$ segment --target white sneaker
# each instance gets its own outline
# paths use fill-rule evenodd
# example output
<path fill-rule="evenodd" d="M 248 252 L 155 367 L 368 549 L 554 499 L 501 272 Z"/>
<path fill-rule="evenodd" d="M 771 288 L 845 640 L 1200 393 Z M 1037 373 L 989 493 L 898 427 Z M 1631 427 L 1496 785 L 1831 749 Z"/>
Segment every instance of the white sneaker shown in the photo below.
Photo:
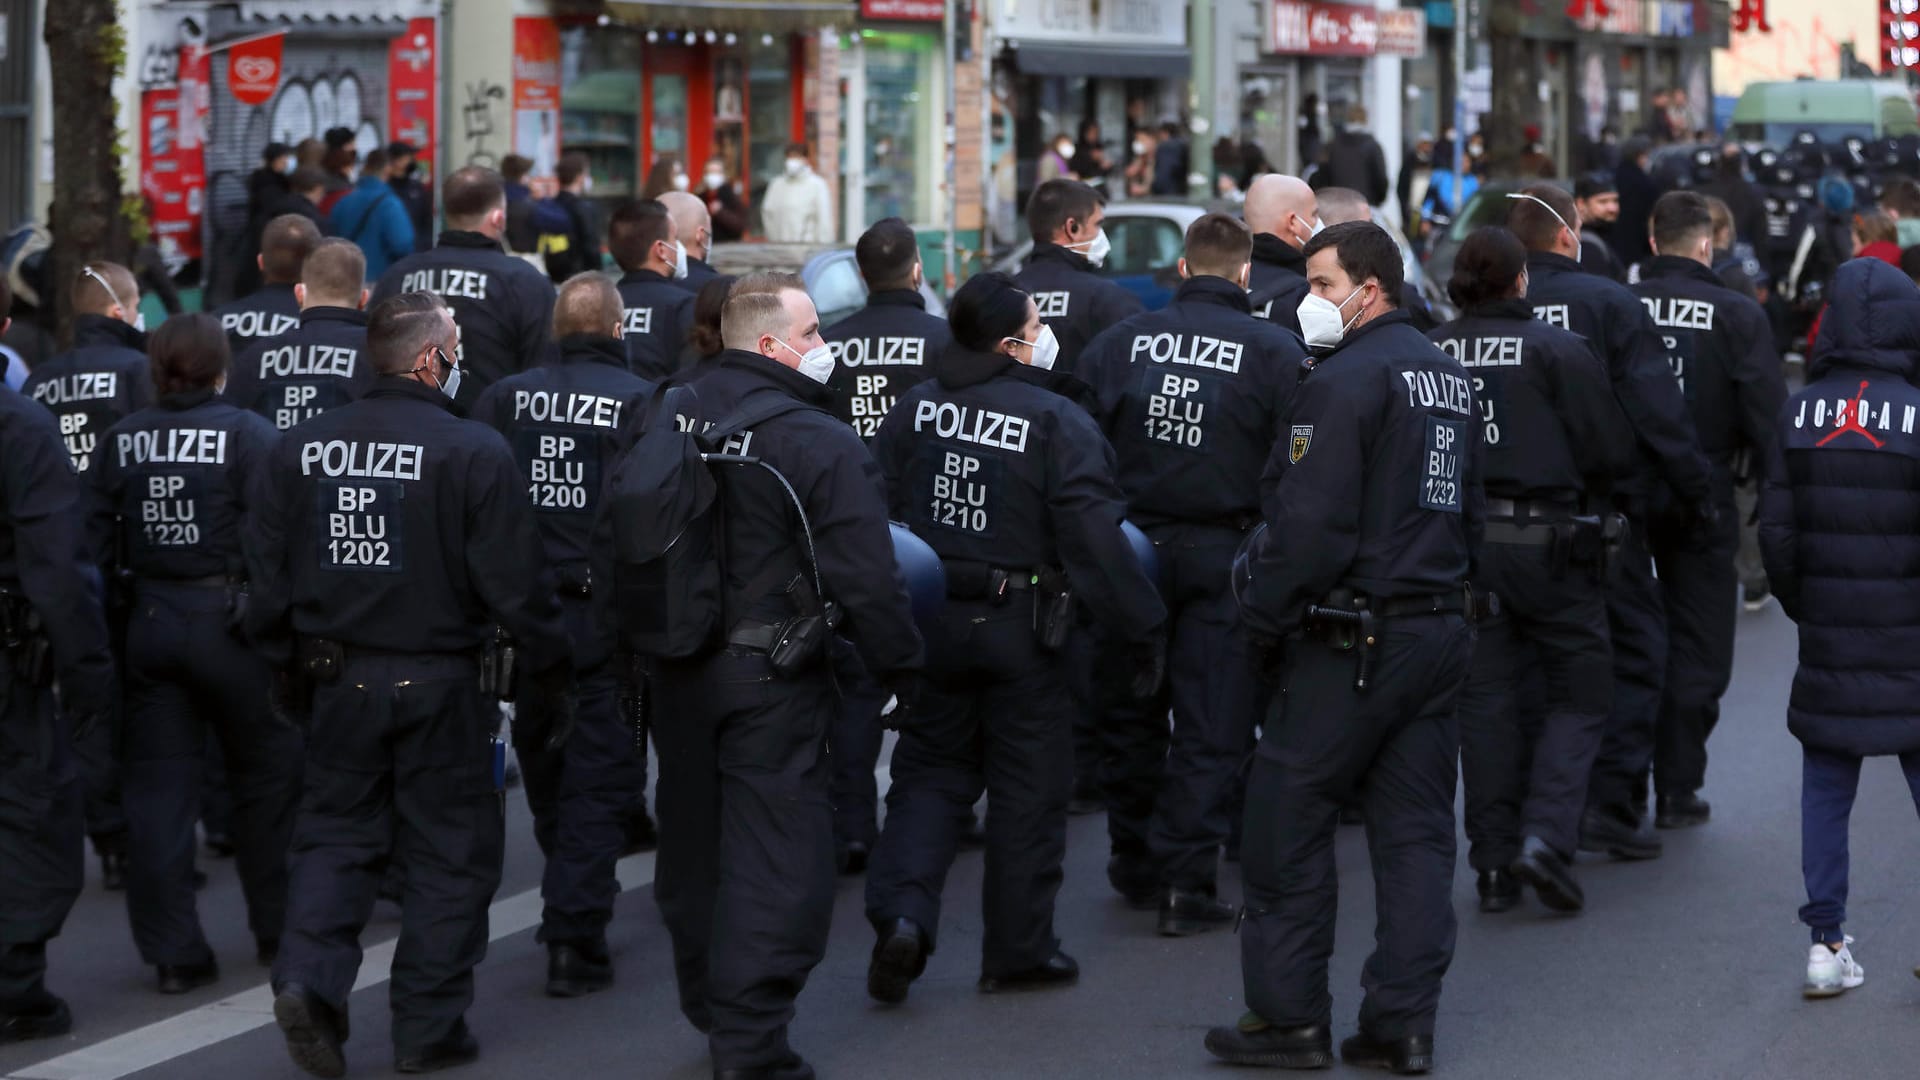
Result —
<path fill-rule="evenodd" d="M 1820 998 L 1836 996 L 1849 989 L 1860 986 L 1864 981 L 1864 969 L 1854 961 L 1849 948 L 1854 939 L 1847 935 L 1841 949 L 1836 952 L 1823 944 L 1816 944 L 1810 947 L 1803 997 Z"/>

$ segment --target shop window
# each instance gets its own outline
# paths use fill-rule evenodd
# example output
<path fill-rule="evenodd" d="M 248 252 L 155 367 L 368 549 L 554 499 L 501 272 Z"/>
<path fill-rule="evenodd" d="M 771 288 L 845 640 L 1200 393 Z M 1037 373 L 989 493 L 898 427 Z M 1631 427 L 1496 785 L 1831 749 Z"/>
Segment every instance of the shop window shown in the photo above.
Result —
<path fill-rule="evenodd" d="M 751 121 L 747 126 L 747 159 L 741 175 L 749 186 L 754 207 L 754 231 L 759 232 L 758 212 L 767 184 L 783 169 L 786 146 L 799 134 L 792 131 L 792 44 L 786 36 L 765 36 L 749 38 L 745 71 L 747 86 L 746 105 Z"/>
<path fill-rule="evenodd" d="M 1116 275 L 1150 274 L 1175 265 L 1183 253 L 1183 233 L 1177 225 L 1163 218 L 1140 216 L 1107 217 L 1104 224 L 1113 250 L 1103 265 L 1106 272 Z"/>
<path fill-rule="evenodd" d="M 562 30 L 561 153 L 579 152 L 587 155 L 595 199 L 606 200 L 629 198 L 638 193 L 639 164 L 640 50 L 632 34 L 576 25 Z"/>
<path fill-rule="evenodd" d="M 865 204 L 866 226 L 886 217 L 899 217 L 911 222 L 921 221 L 926 209 L 919 178 L 931 178 L 936 170 L 932 159 L 922 163 L 922 153 L 935 141 L 929 136 L 933 107 L 925 98 L 933 86 L 933 38 L 922 35 L 867 33 L 862 34 L 866 61 L 867 115 L 866 119 Z"/>

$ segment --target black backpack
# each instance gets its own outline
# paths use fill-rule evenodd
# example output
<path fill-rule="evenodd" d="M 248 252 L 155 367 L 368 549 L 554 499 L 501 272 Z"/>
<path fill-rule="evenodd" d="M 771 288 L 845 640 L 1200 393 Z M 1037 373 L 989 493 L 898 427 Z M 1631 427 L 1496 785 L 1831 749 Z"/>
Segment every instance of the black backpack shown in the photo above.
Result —
<path fill-rule="evenodd" d="M 718 643 L 730 626 L 724 599 L 722 505 L 719 496 L 723 470 L 759 466 L 775 476 L 799 510 L 803 529 L 807 528 L 804 508 L 783 475 L 755 456 L 722 452 L 729 439 L 775 417 L 812 406 L 772 390 L 748 395 L 732 415 L 700 432 L 681 429 L 681 419 L 699 424 L 697 397 L 689 387 L 677 386 L 660 391 L 649 404 L 646 430 L 617 464 L 607 486 L 603 512 L 610 531 L 611 613 L 619 639 L 632 652 L 643 657 L 681 659 L 699 655 Z M 817 565 L 812 565 L 814 591 L 819 589 Z M 811 562 L 811 532 L 805 538 Z"/>

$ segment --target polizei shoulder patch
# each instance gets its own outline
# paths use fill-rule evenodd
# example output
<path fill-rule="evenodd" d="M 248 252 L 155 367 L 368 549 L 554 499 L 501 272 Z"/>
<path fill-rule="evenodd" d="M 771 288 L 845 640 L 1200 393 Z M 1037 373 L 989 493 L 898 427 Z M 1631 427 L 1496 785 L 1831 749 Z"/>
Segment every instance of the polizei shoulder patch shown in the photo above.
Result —
<path fill-rule="evenodd" d="M 1304 458 L 1309 451 L 1315 428 L 1310 424 L 1291 426 L 1290 457 L 1291 464 L 1297 464 Z"/>

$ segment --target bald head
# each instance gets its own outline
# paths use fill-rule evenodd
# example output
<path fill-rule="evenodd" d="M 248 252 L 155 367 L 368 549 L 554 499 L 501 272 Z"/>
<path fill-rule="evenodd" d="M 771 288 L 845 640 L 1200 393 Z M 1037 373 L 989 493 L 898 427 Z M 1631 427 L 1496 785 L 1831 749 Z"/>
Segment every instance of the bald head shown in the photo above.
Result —
<path fill-rule="evenodd" d="M 590 335 L 600 337 L 623 337 L 624 311 L 621 296 L 613 283 L 606 275 L 593 271 L 587 271 L 570 278 L 560 286 L 556 299 L 553 318 L 553 335 L 556 340 L 575 335 Z"/>
<path fill-rule="evenodd" d="M 1333 225 L 1353 221 L 1371 221 L 1371 208 L 1362 194 L 1349 188 L 1327 187 L 1316 193 L 1316 207 L 1323 225 L 1329 227 Z"/>
<path fill-rule="evenodd" d="M 711 220 L 705 201 L 690 193 L 675 190 L 662 193 L 657 200 L 667 209 L 676 226 L 677 235 L 691 257 L 705 260 L 710 253 L 712 243 Z"/>
<path fill-rule="evenodd" d="M 1256 234 L 1271 234 L 1297 248 L 1301 247 L 1309 237 L 1318 212 L 1315 193 L 1304 181 L 1296 177 L 1270 173 L 1256 178 L 1247 193 L 1243 213 L 1247 225 Z"/>

